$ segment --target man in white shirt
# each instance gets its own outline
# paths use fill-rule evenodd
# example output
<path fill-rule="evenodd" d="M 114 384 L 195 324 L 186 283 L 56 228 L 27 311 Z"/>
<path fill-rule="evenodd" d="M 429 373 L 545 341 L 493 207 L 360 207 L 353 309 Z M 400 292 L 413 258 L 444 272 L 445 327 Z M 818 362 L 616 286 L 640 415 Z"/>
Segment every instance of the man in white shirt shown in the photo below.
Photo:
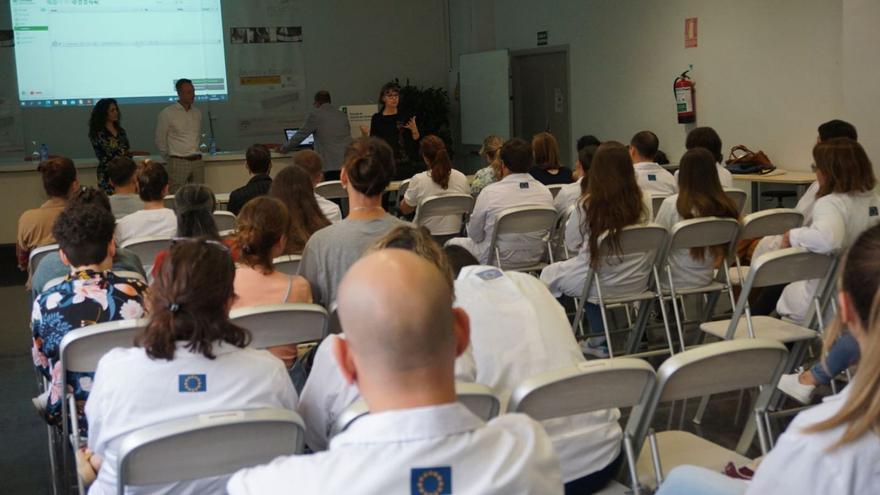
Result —
<path fill-rule="evenodd" d="M 190 79 L 178 79 L 175 84 L 178 97 L 178 101 L 162 110 L 159 114 L 155 138 L 156 144 L 161 154 L 168 162 L 170 177 L 170 192 L 173 193 L 187 182 L 204 183 L 204 164 L 199 149 L 199 144 L 202 125 L 202 118 L 200 110 L 193 106 L 195 95 L 194 85 Z"/>
<path fill-rule="evenodd" d="M 438 268 L 414 253 L 388 248 L 362 258 L 350 268 L 339 289 L 339 316 L 348 338 L 335 340 L 334 353 L 346 380 L 356 383 L 370 410 L 332 440 L 328 451 L 306 456 L 282 457 L 264 466 L 238 471 L 226 486 L 232 495 L 286 493 L 293 487 L 301 493 L 479 493 L 563 494 L 558 461 L 549 439 L 539 424 L 523 415 L 504 415 L 485 423 L 456 401 L 453 373 L 455 357 L 468 347 L 469 324 L 465 311 L 452 307 L 452 292 Z M 400 294 L 408 294 L 407 305 L 400 305 Z"/>
<path fill-rule="evenodd" d="M 144 205 L 142 209 L 117 220 L 115 237 L 117 244 L 121 246 L 125 242 L 131 239 L 150 236 L 164 236 L 170 238 L 177 233 L 177 218 L 174 210 L 164 207 L 164 197 L 168 192 L 168 175 L 163 164 L 151 161 L 144 164 L 142 169 L 138 176 L 138 193 Z M 142 260 L 145 264 L 149 264 L 153 260 Z"/>
<path fill-rule="evenodd" d="M 532 168 L 533 160 L 531 145 L 522 139 L 515 138 L 507 141 L 500 151 L 502 179 L 485 187 L 478 196 L 467 227 L 468 238 L 452 238 L 447 244 L 461 246 L 468 250 L 483 264 L 490 264 L 491 255 L 490 250 L 491 238 L 498 218 L 503 211 L 511 208 L 527 206 L 540 206 L 553 208 L 553 197 L 550 191 L 527 172 Z M 540 261 L 545 252 L 544 238 L 547 231 L 524 234 L 506 234 L 499 237 L 497 243 L 502 264 L 506 266 L 521 264 L 532 264 Z"/>
<path fill-rule="evenodd" d="M 302 150 L 297 152 L 293 156 L 293 164 L 302 168 L 309 174 L 312 179 L 313 186 L 315 186 L 323 181 L 323 161 L 321 157 L 317 152 L 310 150 Z M 340 206 L 333 202 L 316 193 L 314 194 L 319 207 L 326 218 L 332 223 L 336 223 L 342 220 L 342 216 Z"/>
<path fill-rule="evenodd" d="M 731 173 L 723 166 L 722 143 L 720 137 L 714 129 L 710 127 L 697 127 L 688 133 L 685 145 L 687 150 L 698 148 L 704 148 L 714 155 L 716 163 L 716 168 L 719 180 L 723 188 L 733 188 L 733 178 Z M 678 182 L 678 170 L 674 174 L 676 185 Z"/>
<path fill-rule="evenodd" d="M 639 187 L 648 195 L 657 196 L 667 196 L 677 192 L 677 182 L 671 173 L 655 162 L 655 157 L 659 148 L 659 139 L 652 131 L 640 131 L 632 137 L 629 149 L 630 156 L 633 162 Z"/>

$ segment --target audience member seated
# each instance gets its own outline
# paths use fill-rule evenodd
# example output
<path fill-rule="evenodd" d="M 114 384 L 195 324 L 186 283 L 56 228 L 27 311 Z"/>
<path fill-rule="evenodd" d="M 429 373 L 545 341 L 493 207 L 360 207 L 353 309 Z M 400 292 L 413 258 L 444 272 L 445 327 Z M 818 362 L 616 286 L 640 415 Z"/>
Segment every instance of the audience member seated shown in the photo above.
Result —
<path fill-rule="evenodd" d="M 332 355 L 335 339 L 345 339 L 344 334 L 330 336 L 321 343 L 316 350 L 311 371 L 302 390 L 299 405 L 299 412 L 306 424 L 306 443 L 312 451 L 326 450 L 329 444 L 331 429 L 342 412 L 361 397 L 355 384 L 347 382 Z M 421 227 L 401 226 L 394 229 L 378 241 L 369 249 L 368 253 L 390 248 L 411 251 L 435 265 L 444 276 L 446 285 L 453 289 L 453 278 L 452 271 L 443 252 L 427 230 Z M 468 347 L 455 361 L 455 380 L 463 382 L 474 382 L 476 373 L 472 349 Z"/>
<path fill-rule="evenodd" d="M 488 185 L 498 181 L 502 178 L 501 172 L 500 151 L 504 141 L 499 137 L 495 135 L 490 135 L 485 138 L 479 152 L 479 154 L 486 166 L 477 171 L 471 184 L 471 194 L 476 196 Z"/>
<path fill-rule="evenodd" d="M 420 156 L 429 169 L 412 177 L 403 199 L 400 203 L 400 211 L 404 214 L 409 214 L 415 211 L 421 202 L 428 197 L 449 193 L 470 194 L 470 189 L 466 176 L 458 170 L 453 169 L 445 144 L 438 136 L 430 135 L 420 139 Z M 451 215 L 450 216 L 429 218 L 423 224 L 434 236 L 447 236 L 461 232 L 462 215 Z"/>
<path fill-rule="evenodd" d="M 600 238 L 604 233 L 616 240 L 624 227 L 650 222 L 650 200 L 638 186 L 634 169 L 626 147 L 617 142 L 607 142 L 600 145 L 592 162 L 586 194 L 579 200 L 566 225 L 565 242 L 570 251 L 577 251 L 578 255 L 564 261 L 554 263 L 543 269 L 540 278 L 547 285 L 554 296 L 581 297 L 589 268 L 598 271 L 605 297 L 647 289 L 651 272 L 649 261 L 640 255 L 619 256 L 613 255 L 604 259 L 590 254 L 598 251 Z M 597 289 L 593 284 L 585 306 L 585 310 L 591 333 L 597 334 L 604 332 L 600 309 L 597 304 Z M 582 343 L 582 349 L 585 353 L 599 357 L 607 357 L 607 346 L 604 337 L 593 337 Z"/>
<path fill-rule="evenodd" d="M 554 205 L 558 213 L 561 214 L 568 212 L 575 204 L 585 191 L 589 178 L 589 170 L 598 146 L 594 145 L 587 145 L 578 150 L 578 158 L 576 165 L 575 173 L 579 178 L 574 182 L 563 186 L 554 199 Z"/>
<path fill-rule="evenodd" d="M 70 267 L 62 261 L 60 253 L 56 251 L 46 254 L 33 274 L 31 279 L 32 287 L 32 300 L 35 300 L 48 282 L 54 279 L 65 276 L 70 273 Z M 111 212 L 110 201 L 104 192 L 91 186 L 79 188 L 73 192 L 68 202 L 68 206 L 76 208 L 88 205 L 94 205 Z M 111 270 L 115 272 L 125 271 L 138 273 L 146 279 L 146 275 L 141 261 L 135 253 L 117 246 L 113 257 Z"/>
<path fill-rule="evenodd" d="M 579 151 L 587 146 L 594 146 L 598 147 L 601 143 L 601 142 L 596 136 L 592 135 L 582 135 L 576 142 L 576 147 L 578 151 Z"/>
<path fill-rule="evenodd" d="M 279 487 L 294 487 L 304 493 L 341 493 L 353 490 L 364 493 L 453 493 L 484 493 L 554 494 L 563 492 L 558 460 L 548 437 L 539 424 L 524 415 L 508 414 L 485 423 L 457 401 L 453 373 L 455 357 L 468 348 L 469 321 L 463 310 L 452 307 L 453 297 L 447 275 L 413 253 L 394 249 L 370 254 L 352 266 L 339 289 L 339 313 L 347 338 L 334 340 L 334 353 L 344 380 L 356 384 L 370 410 L 334 439 L 328 451 L 306 456 L 282 457 L 267 465 L 240 471 L 231 478 L 227 488 L 232 495 L 278 492 Z M 407 304 L 400 305 L 401 294 L 407 294 Z"/>
<path fill-rule="evenodd" d="M 250 178 L 247 184 L 232 191 L 229 196 L 229 201 L 227 206 L 227 210 L 236 215 L 250 199 L 267 194 L 272 183 L 272 179 L 269 174 L 272 166 L 271 159 L 271 152 L 266 146 L 259 144 L 254 144 L 249 147 L 246 152 L 246 165 Z"/>
<path fill-rule="evenodd" d="M 127 215 L 143 209 L 145 205 L 138 195 L 137 184 L 137 164 L 127 156 L 120 156 L 110 160 L 107 167 L 107 176 L 113 193 L 109 200 L 114 216 L 117 220 Z"/>
<path fill-rule="evenodd" d="M 303 168 L 309 175 L 313 187 L 320 183 L 324 180 L 323 163 L 321 156 L 316 152 L 312 150 L 301 150 L 293 154 L 293 164 Z M 326 219 L 333 223 L 343 220 L 340 206 L 318 194 L 313 192 L 316 201 Z"/>
<path fill-rule="evenodd" d="M 175 239 L 205 237 L 214 240 L 220 241 L 220 236 L 213 215 L 216 205 L 216 201 L 213 191 L 205 185 L 192 183 L 187 183 L 177 190 L 174 196 L 175 208 L 174 212 L 177 218 Z M 157 253 L 151 271 L 151 275 L 154 279 L 158 274 L 165 259 L 169 252 L 167 248 Z M 231 254 L 234 261 L 238 261 L 238 250 L 232 250 Z M 232 241 L 226 244 L 234 244 Z"/>
<path fill-rule="evenodd" d="M 699 147 L 687 151 L 681 158 L 678 178 L 679 192 L 668 197 L 664 200 L 656 216 L 655 223 L 662 225 L 671 231 L 676 224 L 687 219 L 707 217 L 717 217 L 739 219 L 739 210 L 733 200 L 724 193 L 719 178 L 719 174 L 715 174 L 715 162 L 711 152 Z M 704 286 L 712 282 L 715 267 L 727 253 L 728 246 L 714 246 L 708 251 L 703 248 L 681 249 L 668 255 L 667 262 L 672 270 L 674 283 L 677 290 Z M 660 282 L 664 287 L 668 286 L 667 277 L 662 273 Z"/>
<path fill-rule="evenodd" d="M 362 254 L 366 247 L 393 228 L 404 223 L 384 210 L 382 206 L 382 195 L 394 174 L 394 158 L 390 147 L 379 138 L 359 138 L 347 149 L 340 179 L 349 196 L 350 214 L 343 220 L 313 233 L 304 248 L 300 271 L 310 284 L 314 301 L 331 309 L 335 301 L 337 286 L 348 269 Z"/>
<path fill-rule="evenodd" d="M 60 424 L 62 403 L 65 398 L 61 386 L 60 348 L 62 339 L 68 332 L 84 326 L 116 320 L 140 318 L 144 313 L 142 295 L 146 290 L 146 285 L 137 280 L 120 277 L 111 271 L 115 248 L 113 237 L 115 221 L 109 209 L 93 204 L 74 204 L 60 213 L 52 231 L 59 244 L 61 261 L 70 267 L 68 276 L 64 281 L 41 293 L 34 302 L 32 311 L 33 355 L 36 368 L 51 384 L 50 390 L 34 400 L 34 405 L 43 412 L 51 424 Z M 80 418 L 79 425 L 82 436 L 87 434 L 87 426 L 82 414 L 82 408 L 92 387 L 92 373 L 71 373 L 67 375 L 68 391 L 74 394 Z"/>
<path fill-rule="evenodd" d="M 469 315 L 477 383 L 486 385 L 502 395 L 511 393 L 515 387 L 532 376 L 585 362 L 564 309 L 539 280 L 528 274 L 510 271 L 505 273 L 493 266 L 456 266 L 464 257 L 459 254 L 449 257 L 454 269 L 458 272 L 455 287 L 457 305 Z M 593 493 L 602 489 L 616 474 L 622 461 L 620 450 L 622 432 L 618 422 L 620 414 L 617 408 L 542 422 L 560 458 L 563 479 L 567 493 Z M 476 259 L 470 259 L 465 265 L 476 264 Z M 446 249 L 461 249 L 455 245 Z"/>
<path fill-rule="evenodd" d="M 447 242 L 452 245 L 459 245 L 467 249 L 483 264 L 488 264 L 490 259 L 490 247 L 493 231 L 498 218 L 504 210 L 517 207 L 530 206 L 540 206 L 553 207 L 553 198 L 551 192 L 542 184 L 527 173 L 531 169 L 533 159 L 531 145 L 522 139 L 514 138 L 504 144 L 500 152 L 502 177 L 500 181 L 485 187 L 477 199 L 467 227 L 468 238 L 454 238 Z M 540 258 L 545 250 L 544 231 L 527 234 L 505 235 L 499 236 L 497 243 L 500 254 L 501 262 L 508 265 L 534 261 Z"/>
<path fill-rule="evenodd" d="M 282 169 L 276 176 L 268 196 L 278 199 L 285 205 L 290 216 L 290 227 L 286 237 L 286 245 L 282 254 L 302 254 L 306 244 L 314 233 L 332 224 L 322 212 L 313 190 L 313 181 L 305 169 L 294 165 Z"/>
<path fill-rule="evenodd" d="M 703 148 L 711 153 L 716 164 L 715 168 L 717 172 L 717 176 L 723 188 L 733 188 L 733 178 L 731 174 L 724 165 L 724 158 L 722 152 L 722 142 L 716 131 L 710 127 L 698 127 L 689 132 L 687 136 L 685 145 L 687 150 L 699 148 Z M 677 184 L 681 187 L 679 180 L 680 169 L 675 171 L 674 176 Z"/>
<path fill-rule="evenodd" d="M 809 495 L 874 493 L 880 485 L 880 440 L 877 429 L 880 418 L 880 330 L 880 298 L 877 294 L 880 272 L 880 227 L 874 226 L 858 238 L 846 259 L 838 297 L 839 307 L 838 317 L 826 336 L 824 357 L 830 366 L 834 349 L 845 335 L 852 339 L 863 358 L 853 381 L 839 394 L 826 398 L 824 402 L 800 413 L 788 427 L 759 466 L 750 483 L 729 478 L 715 472 L 692 466 L 682 466 L 671 471 L 657 495 L 671 495 L 687 493 L 737 495 L 742 493 L 755 494 Z M 816 206 L 819 215 L 821 197 Z"/>
<path fill-rule="evenodd" d="M 572 174 L 571 170 L 561 165 L 559 159 L 559 149 L 558 144 L 554 136 L 547 132 L 541 132 L 532 137 L 532 145 L 534 157 L 534 165 L 529 172 L 534 178 L 543 184 L 547 185 L 556 184 L 570 184 L 573 180 Z"/>
<path fill-rule="evenodd" d="M 269 197 L 259 197 L 251 200 L 245 205 L 236 221 L 236 245 L 242 254 L 235 274 L 234 289 L 237 297 L 231 309 L 271 304 L 286 303 L 312 303 L 312 298 L 308 282 L 300 275 L 287 275 L 274 269 L 273 259 L 281 255 L 286 245 L 286 236 L 289 229 L 289 217 L 287 209 L 280 200 Z M 284 361 L 286 368 L 290 368 L 297 354 L 296 345 L 274 347 L 270 351 Z"/>
<path fill-rule="evenodd" d="M 230 323 L 227 314 L 235 298 L 233 284 L 235 269 L 227 247 L 213 240 L 201 238 L 183 240 L 172 246 L 169 257 L 150 289 L 148 300 L 151 310 L 149 324 L 136 341 L 138 347 L 114 349 L 103 356 L 98 365 L 90 398 L 85 407 L 91 428 L 86 456 L 98 472 L 98 478 L 88 493 L 106 495 L 117 493 L 117 454 L 122 439 L 138 429 L 166 421 L 223 411 L 272 407 L 296 409 L 297 396 L 281 362 L 266 351 L 245 348 L 251 338 L 248 332 Z M 228 477 L 222 477 L 131 489 L 125 493 L 222 493 Z"/>
<path fill-rule="evenodd" d="M 52 233 L 55 220 L 66 206 L 68 198 L 72 192 L 79 187 L 76 169 L 72 160 L 64 157 L 57 157 L 41 162 L 37 169 L 41 175 L 44 192 L 50 197 L 39 208 L 29 209 L 22 214 L 18 221 L 16 251 L 18 267 L 23 271 L 27 270 L 30 252 L 36 248 L 57 242 Z"/>
<path fill-rule="evenodd" d="M 144 204 L 144 208 L 117 220 L 116 239 L 120 245 L 131 239 L 150 236 L 173 236 L 177 230 L 177 219 L 174 211 L 164 206 L 164 196 L 168 194 L 169 187 L 168 183 L 169 177 L 163 163 L 150 161 L 144 164 L 138 176 L 138 185 L 139 195 Z"/>
<path fill-rule="evenodd" d="M 654 161 L 659 147 L 659 139 L 652 131 L 641 131 L 634 135 L 630 144 L 629 153 L 636 172 L 636 178 L 639 186 L 646 194 L 666 196 L 673 194 L 678 190 L 674 176 Z"/>

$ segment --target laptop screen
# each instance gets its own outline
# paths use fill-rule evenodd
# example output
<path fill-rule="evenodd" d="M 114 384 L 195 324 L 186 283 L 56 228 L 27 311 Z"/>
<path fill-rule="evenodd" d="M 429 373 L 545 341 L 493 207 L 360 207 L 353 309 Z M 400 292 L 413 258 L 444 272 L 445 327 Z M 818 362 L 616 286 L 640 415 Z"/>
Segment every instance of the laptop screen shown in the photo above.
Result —
<path fill-rule="evenodd" d="M 291 138 L 295 135 L 299 128 L 288 128 L 284 130 L 286 141 L 284 142 L 289 142 Z M 314 146 L 314 134 L 311 134 L 303 140 L 300 144 L 300 146 Z"/>

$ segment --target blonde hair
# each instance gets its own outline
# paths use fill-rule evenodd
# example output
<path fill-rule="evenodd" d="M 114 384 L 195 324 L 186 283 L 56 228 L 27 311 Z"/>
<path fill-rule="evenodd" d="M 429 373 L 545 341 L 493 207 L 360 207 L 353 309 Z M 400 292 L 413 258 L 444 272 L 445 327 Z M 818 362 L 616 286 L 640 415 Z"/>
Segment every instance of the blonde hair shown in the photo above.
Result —
<path fill-rule="evenodd" d="M 493 171 L 495 181 L 500 180 L 501 176 L 501 168 L 500 151 L 504 141 L 497 135 L 490 135 L 483 139 L 483 143 L 478 153 L 486 160 Z"/>
<path fill-rule="evenodd" d="M 410 251 L 435 265 L 442 273 L 450 289 L 454 293 L 454 278 L 452 268 L 443 249 L 433 238 L 428 230 L 422 226 L 416 227 L 406 225 L 394 228 L 385 235 L 373 243 L 363 255 L 384 249 L 393 248 Z"/>

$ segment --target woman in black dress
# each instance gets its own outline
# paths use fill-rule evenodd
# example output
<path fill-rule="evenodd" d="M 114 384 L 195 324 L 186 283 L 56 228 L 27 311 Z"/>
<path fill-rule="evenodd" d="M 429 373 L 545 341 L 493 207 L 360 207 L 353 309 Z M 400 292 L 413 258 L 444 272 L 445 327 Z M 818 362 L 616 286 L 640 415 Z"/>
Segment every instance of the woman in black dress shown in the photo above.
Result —
<path fill-rule="evenodd" d="M 392 148 L 397 166 L 397 177 L 404 179 L 408 178 L 420 170 L 412 167 L 410 163 L 418 160 L 418 142 L 420 135 L 415 116 L 399 111 L 400 95 L 400 86 L 392 81 L 383 85 L 379 95 L 379 111 L 372 116 L 369 134 L 382 139 L 388 143 Z"/>
<path fill-rule="evenodd" d="M 108 195 L 114 193 L 107 174 L 107 169 L 109 161 L 118 156 L 130 156 L 130 146 L 126 132 L 120 125 L 121 114 L 116 99 L 106 98 L 98 100 L 92 111 L 89 122 L 89 137 L 98 161 L 97 173 L 98 185 Z"/>

